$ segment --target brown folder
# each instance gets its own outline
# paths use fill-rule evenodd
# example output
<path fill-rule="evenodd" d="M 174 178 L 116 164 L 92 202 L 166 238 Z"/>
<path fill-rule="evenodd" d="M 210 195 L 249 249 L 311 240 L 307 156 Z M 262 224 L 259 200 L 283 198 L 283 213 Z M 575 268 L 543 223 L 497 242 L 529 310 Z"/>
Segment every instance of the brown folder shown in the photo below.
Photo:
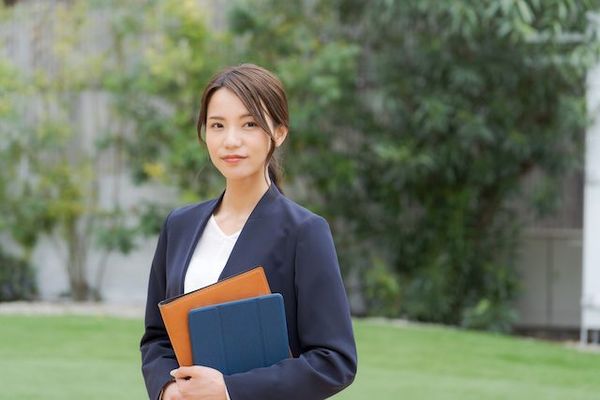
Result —
<path fill-rule="evenodd" d="M 250 270 L 233 276 L 210 285 L 185 294 L 161 301 L 158 306 L 178 362 L 180 366 L 189 366 L 193 365 L 188 322 L 188 314 L 190 310 L 205 306 L 264 295 L 271 293 L 263 267 L 258 266 Z"/>

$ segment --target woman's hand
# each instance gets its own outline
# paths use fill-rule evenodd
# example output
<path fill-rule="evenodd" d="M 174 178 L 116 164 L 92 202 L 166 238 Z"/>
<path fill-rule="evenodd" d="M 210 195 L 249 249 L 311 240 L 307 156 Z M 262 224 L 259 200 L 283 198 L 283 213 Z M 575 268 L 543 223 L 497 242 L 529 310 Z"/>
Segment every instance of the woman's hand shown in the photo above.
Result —
<path fill-rule="evenodd" d="M 182 400 L 183 398 L 176 383 L 174 382 L 170 382 L 165 388 L 162 394 L 161 400 Z"/>
<path fill-rule="evenodd" d="M 180 399 L 184 400 L 227 400 L 226 387 L 222 373 L 215 369 L 203 366 L 192 366 L 188 367 L 181 367 L 172 371 L 171 374 L 176 380 L 175 384 L 179 390 Z M 175 396 L 174 399 L 179 399 Z"/>

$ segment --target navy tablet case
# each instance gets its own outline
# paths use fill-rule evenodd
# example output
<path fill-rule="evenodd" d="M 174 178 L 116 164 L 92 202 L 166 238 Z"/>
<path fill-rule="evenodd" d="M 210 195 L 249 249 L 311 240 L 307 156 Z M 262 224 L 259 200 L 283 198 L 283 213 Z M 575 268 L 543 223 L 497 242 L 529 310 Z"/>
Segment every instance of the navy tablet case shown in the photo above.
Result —
<path fill-rule="evenodd" d="M 226 375 L 244 372 L 256 368 L 269 366 L 289 357 L 289 347 L 284 306 L 281 294 L 275 293 L 267 295 L 204 307 L 192 310 L 188 314 L 193 363 L 214 368 Z"/>

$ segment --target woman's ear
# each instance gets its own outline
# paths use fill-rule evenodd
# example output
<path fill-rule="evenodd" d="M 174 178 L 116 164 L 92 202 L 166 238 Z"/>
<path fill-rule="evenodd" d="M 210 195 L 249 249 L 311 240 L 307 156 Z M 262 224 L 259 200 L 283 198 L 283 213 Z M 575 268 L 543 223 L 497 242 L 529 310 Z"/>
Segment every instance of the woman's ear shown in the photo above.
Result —
<path fill-rule="evenodd" d="M 275 146 L 278 147 L 284 142 L 287 136 L 288 132 L 288 128 L 282 125 L 279 125 L 275 130 Z"/>

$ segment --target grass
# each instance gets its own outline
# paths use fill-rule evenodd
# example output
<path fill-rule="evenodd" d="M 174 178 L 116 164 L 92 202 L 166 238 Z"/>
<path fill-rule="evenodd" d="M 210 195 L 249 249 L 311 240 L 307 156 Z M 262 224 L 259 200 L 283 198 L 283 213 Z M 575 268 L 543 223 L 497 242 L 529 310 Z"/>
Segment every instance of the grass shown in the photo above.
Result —
<path fill-rule="evenodd" d="M 363 323 L 355 324 L 359 356 L 359 373 L 355 382 L 349 389 L 338 396 L 339 400 L 366 399 L 375 394 L 378 399 L 541 399 L 599 399 L 600 382 L 597 378 L 597 372 L 600 367 L 600 355 L 585 353 L 558 344 L 492 334 L 472 332 L 439 327 L 400 327 L 382 323 Z"/>
<path fill-rule="evenodd" d="M 599 399 L 600 387 L 597 372 L 600 368 L 600 354 L 584 353 L 551 343 L 429 326 L 399 326 L 379 321 L 354 321 L 359 354 L 359 373 L 353 385 L 334 398 L 338 400 L 379 399 L 543 399 Z M 145 399 L 146 395 L 140 371 L 138 344 L 143 326 L 141 321 L 100 317 L 44 317 L 0 316 L 0 399 L 135 399 Z"/>

